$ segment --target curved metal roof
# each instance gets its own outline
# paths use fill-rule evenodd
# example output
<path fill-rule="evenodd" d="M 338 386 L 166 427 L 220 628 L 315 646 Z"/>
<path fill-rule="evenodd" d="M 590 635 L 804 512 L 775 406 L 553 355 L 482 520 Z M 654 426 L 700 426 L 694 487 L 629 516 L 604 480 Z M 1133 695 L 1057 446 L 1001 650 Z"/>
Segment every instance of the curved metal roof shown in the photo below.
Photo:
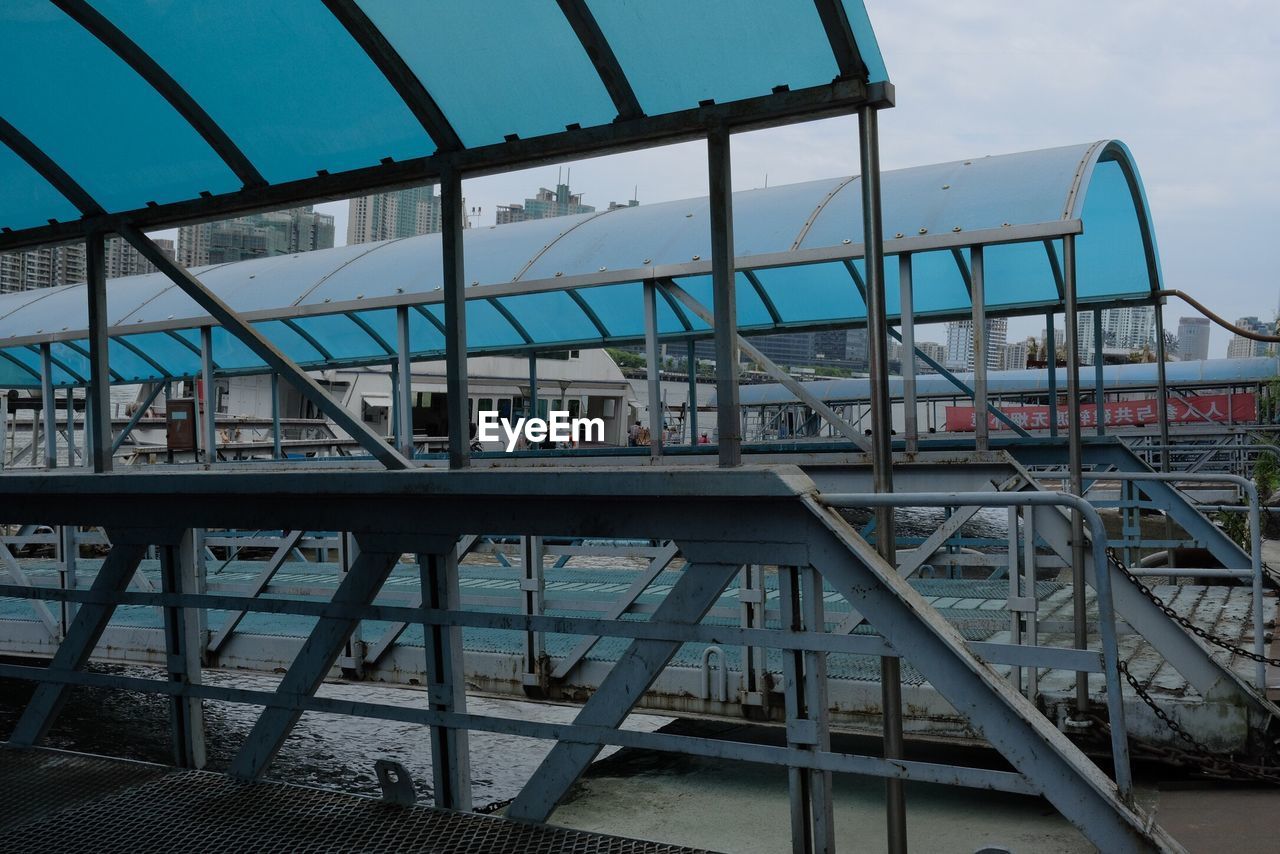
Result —
<path fill-rule="evenodd" d="M 883 173 L 885 251 L 912 255 L 916 318 L 968 317 L 971 310 L 966 281 L 969 246 L 985 245 L 986 305 L 993 313 L 1040 311 L 1060 303 L 1058 263 L 1062 235 L 1077 234 L 1081 303 L 1146 302 L 1161 283 L 1152 227 L 1135 164 L 1121 142 L 1101 142 L 898 170 Z M 467 342 L 471 353 L 547 350 L 635 342 L 643 339 L 642 284 L 646 279 L 673 279 L 708 307 L 711 303 L 708 200 L 699 198 L 466 231 Z M 443 352 L 440 235 L 423 236 L 215 266 L 193 270 L 202 282 L 303 366 L 312 369 L 388 361 L 396 339 L 394 306 L 409 305 L 413 358 L 436 358 Z M 860 179 L 845 177 L 733 194 L 739 327 L 748 333 L 863 324 Z M 113 380 L 126 383 L 197 373 L 198 328 L 210 321 L 183 292 L 158 273 L 113 280 L 107 286 Z M 56 384 L 80 384 L 86 375 L 86 297 L 83 284 L 0 296 L 0 387 L 38 385 L 38 343 L 53 342 Z M 220 374 L 263 371 L 263 364 L 233 337 L 214 329 L 214 361 Z M 709 327 L 671 301 L 659 301 L 659 333 L 668 336 L 706 335 Z M 898 263 L 885 264 L 888 312 L 898 312 Z"/>
<path fill-rule="evenodd" d="M 1167 385 L 1176 388 L 1198 387 L 1213 388 L 1267 381 L 1280 376 L 1280 357 L 1256 357 L 1241 359 L 1221 359 L 1166 363 Z M 1041 369 L 988 372 L 988 391 L 992 394 L 1039 394 L 1048 392 L 1048 371 Z M 1109 391 L 1156 388 L 1157 383 L 1157 367 L 1153 362 L 1104 366 L 1104 387 Z M 864 378 L 805 381 L 805 389 L 827 403 L 869 400 L 869 379 Z M 741 385 L 740 394 L 741 405 L 753 406 L 797 403 L 795 396 L 779 383 Z M 921 374 L 916 377 L 917 393 L 920 397 L 964 397 L 950 380 L 940 374 Z M 1082 365 L 1079 375 L 1081 388 L 1090 389 L 1096 386 L 1095 368 Z M 901 377 L 889 377 L 890 395 L 900 398 L 903 393 Z M 1056 386 L 1060 393 L 1066 387 L 1066 368 L 1057 368 Z M 963 383 L 972 385 L 973 373 L 955 373 Z"/>
<path fill-rule="evenodd" d="M 743 129 L 849 112 L 862 104 L 891 105 L 893 92 L 862 0 L 608 0 L 417 2 L 398 0 L 218 0 L 214 2 L 140 2 L 136 0 L 8 0 L 0 6 L 0 75 L 6 91 L 0 109 L 0 250 L 80 237 L 89 225 L 109 229 L 114 216 L 143 228 L 419 183 L 450 167 L 474 175 L 582 154 L 701 137 L 714 124 Z"/>

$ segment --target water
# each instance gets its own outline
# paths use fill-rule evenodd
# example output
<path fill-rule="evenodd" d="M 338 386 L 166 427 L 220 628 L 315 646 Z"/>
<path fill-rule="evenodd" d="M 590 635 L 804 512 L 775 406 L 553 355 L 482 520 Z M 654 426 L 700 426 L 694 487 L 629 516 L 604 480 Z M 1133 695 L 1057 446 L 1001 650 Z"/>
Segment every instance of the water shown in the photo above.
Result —
<path fill-rule="evenodd" d="M 273 780 L 371 795 L 381 794 L 374 770 L 375 760 L 386 758 L 401 762 L 412 774 L 420 801 L 430 802 L 432 776 L 428 728 L 422 725 L 318 713 L 304 713 L 267 774 Z M 94 688 L 76 689 L 45 744 L 50 747 L 159 763 L 171 762 L 167 698 Z M 553 745 L 550 741 L 472 731 L 470 746 L 475 807 L 481 808 L 505 802 L 515 796 Z M 209 770 L 225 771 L 256 719 L 260 707 L 207 701 L 205 707 Z M 362 683 L 326 683 L 317 694 L 322 697 L 409 707 L 426 707 L 426 693 L 421 689 Z M 469 696 L 468 711 L 475 714 L 543 722 L 570 723 L 578 710 L 573 707 Z M 7 737 L 31 693 L 30 683 L 0 679 L 0 732 Z M 205 671 L 205 684 L 254 690 L 274 690 L 279 677 L 238 672 Z M 164 678 L 160 671 L 149 667 L 93 665 L 94 671 L 154 679 Z M 631 715 L 624 728 L 652 732 L 673 720 L 653 715 Z M 618 749 L 608 747 L 600 756 L 607 757 Z"/>

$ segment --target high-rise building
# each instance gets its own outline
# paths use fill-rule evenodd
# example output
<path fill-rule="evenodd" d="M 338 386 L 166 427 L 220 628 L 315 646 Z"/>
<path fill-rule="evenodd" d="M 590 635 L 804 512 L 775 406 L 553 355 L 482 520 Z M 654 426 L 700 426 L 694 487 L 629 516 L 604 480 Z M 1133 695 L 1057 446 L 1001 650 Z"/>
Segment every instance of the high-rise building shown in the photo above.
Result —
<path fill-rule="evenodd" d="M 350 199 L 347 229 L 347 244 L 355 244 L 387 240 L 438 232 L 442 229 L 440 197 L 436 195 L 434 184 Z"/>
<path fill-rule="evenodd" d="M 1021 370 L 1026 369 L 1033 341 L 1029 339 L 1012 342 L 1005 345 L 1002 366 L 1002 370 Z"/>
<path fill-rule="evenodd" d="M 1208 317 L 1180 317 L 1177 334 L 1179 359 L 1185 361 L 1207 359 L 1211 326 Z"/>
<path fill-rule="evenodd" d="M 60 246 L 35 249 L 0 255 L 0 292 L 6 293 L 82 282 L 86 280 L 86 255 L 83 243 L 73 243 Z"/>
<path fill-rule="evenodd" d="M 1103 309 L 1102 314 L 1103 348 L 1132 351 L 1140 351 L 1152 346 L 1154 341 L 1154 306 L 1135 306 L 1113 309 Z M 1093 364 L 1096 350 L 1093 312 L 1079 312 L 1077 323 L 1080 356 L 1083 364 Z"/>
<path fill-rule="evenodd" d="M 1266 342 L 1258 341 L 1236 334 L 1232 338 L 1228 345 L 1227 358 L 1246 358 L 1269 355 L 1272 351 L 1272 346 Z M 1269 335 L 1274 333 L 1271 325 L 1263 322 L 1256 316 L 1238 318 L 1235 325 L 1256 333 Z"/>
<path fill-rule="evenodd" d="M 924 356 L 927 356 L 935 362 L 941 365 L 945 364 L 947 356 L 947 349 L 945 345 L 935 342 L 925 341 L 923 342 L 916 342 L 915 346 L 917 351 Z M 918 356 L 916 360 L 916 373 L 936 373 L 935 369 L 922 358 Z"/>
<path fill-rule="evenodd" d="M 571 193 L 568 183 L 559 183 L 554 191 L 541 187 L 533 198 L 527 198 L 523 204 L 498 205 L 495 222 L 499 225 L 528 220 L 551 218 L 576 214 L 595 212 L 595 207 L 582 203 L 582 194 Z M 614 207 L 625 207 L 630 205 L 619 205 L 615 203 Z"/>
<path fill-rule="evenodd" d="M 157 268 L 123 238 L 111 237 L 106 240 L 104 256 L 107 279 L 138 275 L 155 272 Z M 175 245 L 173 239 L 153 238 L 154 242 L 169 259 L 175 259 Z"/>
<path fill-rule="evenodd" d="M 974 370 L 974 358 L 973 327 L 972 321 L 966 320 L 947 323 L 947 338 L 945 367 L 952 370 Z M 987 318 L 986 323 L 986 361 L 988 370 L 1000 370 L 1004 357 L 1004 348 L 1007 341 L 1008 323 L 1007 318 Z"/>
<path fill-rule="evenodd" d="M 334 218 L 330 215 L 316 212 L 309 206 L 292 209 L 248 215 L 229 220 L 181 227 L 178 232 L 177 259 L 182 266 L 189 267 L 237 261 L 252 258 L 332 248 L 334 244 Z"/>

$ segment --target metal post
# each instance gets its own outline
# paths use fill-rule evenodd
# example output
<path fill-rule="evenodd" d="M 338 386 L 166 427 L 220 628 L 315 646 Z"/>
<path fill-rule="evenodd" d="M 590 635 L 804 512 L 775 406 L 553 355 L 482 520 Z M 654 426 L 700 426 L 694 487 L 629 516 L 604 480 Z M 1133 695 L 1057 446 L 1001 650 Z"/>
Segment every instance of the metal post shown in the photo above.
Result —
<path fill-rule="evenodd" d="M 689 444 L 696 447 L 699 441 L 698 430 L 698 404 L 696 355 L 695 342 L 692 338 L 687 341 L 687 354 L 686 367 L 689 399 L 686 419 L 689 431 Z"/>
<path fill-rule="evenodd" d="M 1056 438 L 1058 434 L 1057 414 L 1058 410 L 1058 399 L 1056 369 L 1056 345 L 1055 314 L 1051 311 L 1046 314 L 1046 325 L 1045 345 L 1047 353 L 1046 360 L 1048 376 L 1049 434 L 1051 438 Z"/>
<path fill-rule="evenodd" d="M 717 387 L 717 422 L 719 463 L 723 468 L 741 465 L 741 426 L 739 412 L 738 366 L 738 345 L 735 284 L 730 137 L 729 130 L 721 125 L 708 133 L 708 163 L 714 323 Z"/>
<path fill-rule="evenodd" d="M 216 391 L 214 385 L 212 346 L 212 326 L 204 326 L 200 328 L 201 371 L 201 383 L 203 387 L 203 443 L 206 463 L 211 466 L 216 462 L 217 449 L 216 440 Z"/>
<path fill-rule="evenodd" d="M 539 616 L 544 613 L 545 594 L 543 542 L 541 536 L 529 535 L 521 538 L 522 552 L 522 577 L 520 587 L 522 594 L 524 614 Z M 542 631 L 526 631 L 524 653 L 524 670 L 522 681 L 525 692 L 531 696 L 544 697 L 548 682 L 549 664 L 545 651 L 544 637 Z"/>
<path fill-rule="evenodd" d="M 461 627 L 427 623 L 423 625 L 429 705 L 433 712 L 466 713 L 466 699 L 462 632 Z M 472 806 L 468 734 L 466 729 L 432 727 L 430 731 L 435 803 L 438 808 L 469 812 Z M 418 555 L 421 585 L 422 608 L 435 610 L 458 609 L 461 602 L 456 551 L 451 549 L 444 553 Z"/>
<path fill-rule="evenodd" d="M 272 431 L 273 441 L 273 460 L 279 460 L 283 458 L 282 450 L 281 419 L 279 392 L 279 374 L 273 371 L 270 375 L 270 380 L 272 403 L 272 417 L 273 427 Z"/>
<path fill-rule="evenodd" d="M 105 255 L 104 234 L 94 231 L 86 237 L 87 285 L 90 379 L 86 403 L 86 443 L 91 450 L 94 472 L 106 472 L 112 469 L 110 405 L 110 392 Z"/>
<path fill-rule="evenodd" d="M 68 387 L 66 394 L 66 440 L 68 451 L 68 467 L 74 467 L 76 454 L 75 437 L 75 416 L 74 387 Z"/>
<path fill-rule="evenodd" d="M 396 355 L 396 372 L 398 380 L 394 390 L 396 394 L 396 431 L 399 451 L 407 458 L 412 459 L 414 448 L 412 371 L 410 359 L 411 346 L 410 339 L 409 306 L 398 306 L 396 310 L 397 332 Z M 469 435 L 467 445 L 469 449 Z"/>
<path fill-rule="evenodd" d="M 1105 435 L 1105 401 L 1103 331 L 1102 310 L 1094 310 L 1093 315 L 1093 323 L 1095 347 L 1094 348 L 1096 423 L 1096 433 L 1100 436 Z"/>
<path fill-rule="evenodd" d="M 883 264 L 883 245 L 877 109 L 869 105 L 859 109 L 859 138 L 865 258 L 865 275 L 871 396 L 872 447 L 871 452 L 875 492 L 892 492 L 891 411 L 888 389 L 888 341 Z M 901 758 L 903 749 L 900 663 L 897 658 L 882 657 L 880 661 L 885 758 Z M 889 854 L 905 854 L 907 848 L 904 787 L 901 780 L 887 780 L 886 785 L 886 809 Z M 891 566 L 896 566 L 896 538 L 892 508 L 884 507 L 876 510 L 876 549 Z"/>
<path fill-rule="evenodd" d="M 1156 333 L 1157 386 L 1157 414 L 1158 426 L 1162 448 L 1160 452 L 1160 472 L 1170 472 L 1169 430 L 1168 411 L 1167 405 L 1166 346 L 1164 338 L 1163 301 L 1159 301 L 1154 305 Z M 1172 541 L 1174 537 L 1174 526 L 1172 520 L 1166 512 L 1165 517 L 1165 541 Z M 1175 549 L 1169 548 L 1167 565 L 1171 567 L 1176 566 Z"/>
<path fill-rule="evenodd" d="M 984 262 L 983 247 L 974 245 L 971 250 L 970 260 L 971 274 L 973 375 L 975 422 L 975 450 L 984 451 L 989 450 L 989 426 L 987 386 L 987 344 L 985 304 Z"/>
<path fill-rule="evenodd" d="M 1079 334 L 1077 318 L 1076 248 L 1074 235 L 1068 235 L 1063 238 L 1064 316 L 1066 346 L 1069 464 L 1070 492 L 1083 498 L 1083 489 L 1079 386 Z M 1087 649 L 1087 615 L 1085 599 L 1085 558 L 1083 522 L 1080 512 L 1072 510 L 1072 568 L 1074 640 L 1076 648 Z M 1078 713 L 1083 714 L 1089 703 L 1087 674 L 1078 673 L 1076 679 L 1076 699 Z"/>
<path fill-rule="evenodd" d="M 183 687 L 201 683 L 201 626 L 195 614 L 182 607 L 164 607 L 163 611 L 169 681 Z M 175 765 L 198 769 L 205 767 L 206 751 L 202 701 L 198 698 L 177 694 L 170 699 L 170 721 Z M 190 594 L 201 593 L 194 530 L 184 530 L 178 542 L 163 544 L 160 551 L 162 590 L 167 593 Z"/>
<path fill-rule="evenodd" d="M 463 230 L 464 223 L 461 173 L 448 167 L 442 172 L 440 185 L 442 218 L 443 298 L 446 346 L 445 359 L 449 416 L 449 468 L 464 468 L 470 466 L 470 417 L 468 395 L 464 252 Z"/>
<path fill-rule="evenodd" d="M 46 469 L 56 468 L 57 462 L 56 402 L 53 381 L 53 370 L 50 344 L 46 342 L 40 345 L 41 367 L 41 416 L 43 421 L 44 443 L 44 464 Z"/>
<path fill-rule="evenodd" d="M 916 387 L 912 268 L 911 254 L 899 255 L 901 333 L 903 358 L 901 368 L 903 381 L 905 446 L 908 453 L 915 453 L 919 447 L 918 407 Z"/>
<path fill-rule="evenodd" d="M 656 297 L 656 282 L 647 279 L 643 286 L 646 367 L 648 399 L 648 419 L 650 438 L 650 455 L 654 458 L 662 457 L 663 432 L 663 411 L 661 395 L 661 360 L 658 345 Z"/>

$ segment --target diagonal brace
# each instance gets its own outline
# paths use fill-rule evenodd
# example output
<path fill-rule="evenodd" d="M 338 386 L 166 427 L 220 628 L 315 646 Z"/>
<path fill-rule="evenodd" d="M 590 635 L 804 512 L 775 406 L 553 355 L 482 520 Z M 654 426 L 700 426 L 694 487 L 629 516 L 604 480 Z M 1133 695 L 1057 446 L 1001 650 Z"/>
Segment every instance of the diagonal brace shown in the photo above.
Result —
<path fill-rule="evenodd" d="M 115 602 L 85 602 L 79 607 L 63 641 L 59 646 L 49 666 L 51 672 L 74 672 L 84 669 L 116 608 Z M 66 701 L 68 684 L 40 683 L 10 736 L 9 743 L 16 746 L 31 746 L 40 742 L 52 726 Z M 126 590 L 145 552 L 145 545 L 132 542 L 122 542 L 122 537 L 111 535 L 113 546 L 103 562 L 91 587 L 91 593 L 105 596 Z"/>
<path fill-rule="evenodd" d="M 0 562 L 11 579 L 17 584 L 28 588 L 32 587 L 32 582 L 13 555 L 6 544 L 0 542 Z M 59 623 L 47 606 L 42 600 L 30 599 L 30 605 L 48 632 L 51 638 L 57 640 L 59 636 Z"/>
<path fill-rule="evenodd" d="M 286 699 L 313 696 L 342 652 L 346 641 L 361 620 L 347 617 L 320 617 L 276 689 L 276 695 Z M 267 769 L 301 715 L 301 711 L 294 708 L 269 706 L 262 712 L 249 735 L 232 762 L 228 772 L 231 776 L 248 780 L 259 778 Z M 375 598 L 400 556 L 400 551 L 360 551 L 349 571 L 334 593 L 331 602 L 336 605 L 367 605 Z"/>
<path fill-rule="evenodd" d="M 305 534 L 301 529 L 289 533 L 261 571 L 253 580 L 245 594 L 250 597 L 257 597 L 265 589 Z M 219 651 L 229 638 L 246 615 L 246 611 L 239 611 L 229 615 L 227 620 L 208 644 L 207 652 L 211 655 Z"/>
<path fill-rule="evenodd" d="M 636 640 L 632 642 L 576 717 L 574 724 L 617 728 L 682 645 L 682 640 Z M 565 742 L 558 742 L 507 810 L 507 817 L 520 820 L 546 821 L 555 807 L 598 754 L 603 745 Z M 689 565 L 654 613 L 651 621 L 676 626 L 697 624 L 715 604 L 726 587 L 742 568 L 739 564 L 698 563 Z"/>

